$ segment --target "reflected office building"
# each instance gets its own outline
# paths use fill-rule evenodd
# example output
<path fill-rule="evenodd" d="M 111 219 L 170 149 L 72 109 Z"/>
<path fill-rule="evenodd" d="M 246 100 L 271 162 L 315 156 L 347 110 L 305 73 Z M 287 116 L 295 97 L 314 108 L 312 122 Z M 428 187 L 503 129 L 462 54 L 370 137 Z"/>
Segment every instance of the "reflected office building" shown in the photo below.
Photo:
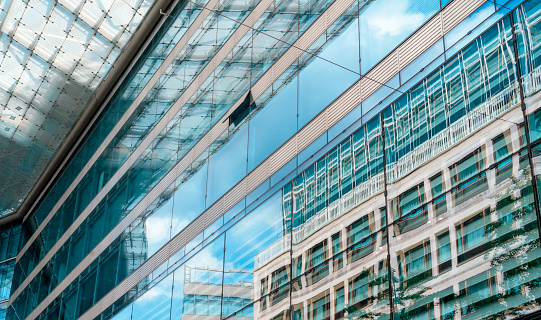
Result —
<path fill-rule="evenodd" d="M 246 320 L 253 319 L 252 301 L 253 287 L 253 282 L 248 282 L 252 277 L 251 272 L 242 270 L 225 270 L 185 266 L 184 290 L 183 295 L 184 295 L 182 319 L 196 320 L 217 317 L 221 316 L 222 308 L 224 313 L 235 313 L 235 319 L 242 320 Z"/>
<path fill-rule="evenodd" d="M 0 320 L 419 320 L 538 319 L 541 309 L 541 0 L 112 0 L 0 1 Z"/>

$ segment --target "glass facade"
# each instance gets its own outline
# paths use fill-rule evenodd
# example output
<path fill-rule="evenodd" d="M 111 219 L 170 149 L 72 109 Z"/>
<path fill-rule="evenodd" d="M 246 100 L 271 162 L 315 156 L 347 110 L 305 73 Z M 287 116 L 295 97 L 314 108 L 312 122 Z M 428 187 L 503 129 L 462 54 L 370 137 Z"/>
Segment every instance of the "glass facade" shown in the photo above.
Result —
<path fill-rule="evenodd" d="M 8 300 L 10 296 L 15 263 L 15 257 L 17 254 L 17 248 L 19 247 L 19 243 L 25 239 L 22 239 L 21 226 L 19 223 L 15 224 L 11 223 L 4 226 L 0 229 L 0 318 L 5 320 L 8 306 Z"/>
<path fill-rule="evenodd" d="M 308 320 L 370 319 L 474 319 L 517 318 L 540 310 L 541 253 L 539 249 L 541 162 L 541 51 L 536 31 L 541 25 L 541 1 L 388 1 L 272 1 L 203 1 L 178 2 L 134 66 L 46 193 L 20 226 L 0 234 L 0 270 L 5 318 L 22 320 L 109 319 L 283 319 Z M 361 102 L 341 113 L 353 99 L 351 91 Z M 412 54 L 416 45 L 427 49 Z"/>
<path fill-rule="evenodd" d="M 0 217 L 15 213 L 60 146 L 62 142 L 115 64 L 151 8 L 153 1 L 141 0 L 127 1 L 121 0 L 73 1 L 69 0 L 51 1 L 32 0 L 28 1 L 6 0 L 0 2 L 0 55 L 1 59 L 0 92 L 0 181 L 7 182 L 0 185 Z"/>

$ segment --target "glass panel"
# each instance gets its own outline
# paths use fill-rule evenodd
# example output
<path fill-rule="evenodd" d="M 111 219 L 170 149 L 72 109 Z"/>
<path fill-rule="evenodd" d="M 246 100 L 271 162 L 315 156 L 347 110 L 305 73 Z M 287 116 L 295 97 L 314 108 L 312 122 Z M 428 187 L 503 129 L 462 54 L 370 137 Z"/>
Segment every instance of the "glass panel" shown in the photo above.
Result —
<path fill-rule="evenodd" d="M 277 95 L 273 96 L 262 106 L 262 110 L 250 119 L 249 130 L 248 172 L 252 170 L 294 134 L 297 130 L 297 79 L 295 76 L 291 81 L 281 88 Z M 279 124 L 280 130 L 276 130 L 276 124 Z"/>
<path fill-rule="evenodd" d="M 226 299 L 231 302 L 234 297 L 240 299 L 238 304 L 228 304 L 228 311 L 223 311 L 223 316 L 229 316 L 255 301 L 265 299 L 270 290 L 268 286 L 270 281 L 266 272 L 272 265 L 283 263 L 289 260 L 289 251 L 291 243 L 290 231 L 285 223 L 282 208 L 282 193 L 277 193 L 226 232 L 226 241 L 224 281 L 224 286 L 228 288 L 224 293 L 224 304 Z M 250 233 L 245 232 L 250 229 Z"/>
<path fill-rule="evenodd" d="M 246 175 L 247 165 L 248 139 L 248 126 L 243 126 L 239 131 L 232 136 L 231 140 L 216 152 L 209 160 L 207 194 L 207 208 L 212 204 Z"/>
<path fill-rule="evenodd" d="M 387 0 L 372 2 L 361 10 L 360 17 L 361 43 L 361 73 L 364 74 L 367 72 L 383 58 L 389 54 L 395 47 L 403 41 L 440 9 L 440 2 L 432 0 L 413 1 L 401 0 L 399 1 Z"/>

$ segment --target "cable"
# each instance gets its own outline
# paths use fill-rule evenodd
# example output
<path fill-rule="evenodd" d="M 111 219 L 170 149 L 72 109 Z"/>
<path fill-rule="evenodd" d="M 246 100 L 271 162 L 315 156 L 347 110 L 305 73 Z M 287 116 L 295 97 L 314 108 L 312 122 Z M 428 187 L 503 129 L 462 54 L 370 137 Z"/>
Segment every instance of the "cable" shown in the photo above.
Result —
<path fill-rule="evenodd" d="M 403 93 L 404 92 L 390 86 L 386 84 L 371 78 L 365 75 L 360 74 L 360 73 L 350 69 L 332 61 L 305 50 L 276 37 L 259 30 L 227 16 L 213 9 L 210 9 L 200 4 L 196 3 L 191 0 L 187 0 L 197 6 L 214 13 L 215 14 L 230 20 L 241 25 L 246 27 L 256 32 L 267 36 L 279 42 L 286 44 L 290 47 L 297 49 L 312 56 L 320 59 L 336 66 L 360 76 L 361 79 L 365 78 L 374 82 L 384 87 L 386 87 L 398 92 Z"/>
<path fill-rule="evenodd" d="M 345 70 L 349 71 L 358 75 L 362 78 L 366 78 L 367 79 L 375 82 L 382 86 L 389 88 L 394 91 L 399 93 L 404 94 L 405 92 L 380 82 L 360 73 L 350 69 L 332 61 L 325 58 L 319 56 L 313 53 L 298 47 L 285 41 L 281 39 L 266 33 L 260 30 L 247 25 L 242 22 L 238 21 L 223 14 L 215 10 L 207 8 L 204 6 L 191 0 L 187 0 L 197 6 L 214 13 L 215 14 L 230 20 L 246 27 L 256 32 L 267 36 L 277 41 L 299 50 L 312 56 L 320 59 L 332 64 Z M 495 119 L 512 123 L 516 125 L 521 125 L 515 122 L 500 118 L 501 117 L 493 117 Z M 500 8 L 505 8 L 509 10 L 515 10 L 509 8 L 504 5 L 501 5 Z M 477 111 L 480 113 L 490 117 L 490 115 Z M 533 130 L 531 131 L 541 132 L 541 131 L 537 130 Z M 496 0 L 494 0 L 494 4 L 497 5 Z M 361 11 L 359 9 L 357 12 Z"/>

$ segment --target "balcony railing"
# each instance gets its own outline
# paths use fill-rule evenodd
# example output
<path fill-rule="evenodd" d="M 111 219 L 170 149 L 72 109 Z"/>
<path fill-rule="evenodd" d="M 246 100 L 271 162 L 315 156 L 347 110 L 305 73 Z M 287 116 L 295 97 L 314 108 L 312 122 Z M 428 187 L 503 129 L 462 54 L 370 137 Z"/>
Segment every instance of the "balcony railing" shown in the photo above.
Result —
<path fill-rule="evenodd" d="M 291 235 L 286 235 L 286 236 L 278 240 L 262 251 L 255 256 L 255 267 L 256 269 L 270 261 L 290 248 L 291 244 Z"/>
<path fill-rule="evenodd" d="M 402 178 L 414 170 L 465 138 L 473 132 L 519 103 L 519 96 L 517 84 L 513 83 L 508 88 L 489 99 L 483 104 L 430 139 L 419 146 L 396 162 L 387 166 L 388 181 L 393 182 Z M 292 233 L 294 245 L 299 243 L 371 196 L 383 189 L 384 180 L 382 174 L 378 174 L 355 188 L 317 213 L 301 225 L 294 228 Z M 256 268 L 265 264 L 277 256 L 289 249 L 291 239 L 289 235 L 274 243 L 255 256 Z M 532 83 L 541 88 L 541 69 L 531 73 Z M 540 74 L 534 76 L 535 72 Z"/>
<path fill-rule="evenodd" d="M 422 144 L 394 163 L 387 165 L 388 182 L 393 182 L 400 179 L 460 141 L 467 137 L 473 132 L 494 119 L 507 110 L 511 109 L 519 103 L 519 95 L 516 82 L 504 90 L 491 98 L 483 104 L 430 139 Z"/>
<path fill-rule="evenodd" d="M 532 71 L 532 72 L 524 76 L 523 77 L 524 93 L 527 97 L 541 90 L 541 66 Z"/>
<path fill-rule="evenodd" d="M 294 228 L 292 233 L 293 235 L 293 243 L 298 244 L 319 230 L 371 196 L 383 190 L 384 186 L 384 180 L 383 173 L 381 173 L 364 182 L 332 203 L 327 207 L 321 210 L 301 225 Z M 258 268 L 264 265 L 276 257 L 289 249 L 291 244 L 291 237 L 288 235 L 277 241 L 259 253 L 255 257 L 255 267 Z"/>

